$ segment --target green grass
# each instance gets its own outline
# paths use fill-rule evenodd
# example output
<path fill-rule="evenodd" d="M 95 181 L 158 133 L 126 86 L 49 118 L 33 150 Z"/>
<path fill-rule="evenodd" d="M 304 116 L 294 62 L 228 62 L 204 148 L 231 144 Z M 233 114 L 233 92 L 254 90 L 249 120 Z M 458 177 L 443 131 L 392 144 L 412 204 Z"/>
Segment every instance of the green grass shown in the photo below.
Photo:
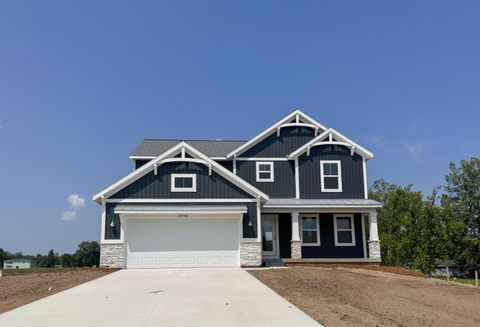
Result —
<path fill-rule="evenodd" d="M 464 284 L 475 285 L 475 279 L 473 278 L 457 278 L 455 279 L 451 278 L 450 280 L 455 282 Z"/>
<path fill-rule="evenodd" d="M 37 274 L 66 272 L 71 271 L 89 269 L 96 269 L 94 268 L 34 268 L 30 269 L 3 269 L 2 272 L 3 276 L 17 276 L 22 275 Z"/>

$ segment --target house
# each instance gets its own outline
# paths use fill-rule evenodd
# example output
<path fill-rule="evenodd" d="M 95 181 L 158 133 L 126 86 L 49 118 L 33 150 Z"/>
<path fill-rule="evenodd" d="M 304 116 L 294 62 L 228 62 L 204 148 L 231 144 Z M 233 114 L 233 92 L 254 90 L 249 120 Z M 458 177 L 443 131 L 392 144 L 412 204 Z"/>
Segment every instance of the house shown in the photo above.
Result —
<path fill-rule="evenodd" d="M 19 258 L 15 259 L 5 260 L 3 262 L 3 269 L 26 269 L 33 268 L 35 267 L 35 263 L 31 260 L 26 258 Z"/>
<path fill-rule="evenodd" d="M 446 277 L 447 275 L 447 269 L 448 267 L 448 271 L 449 277 L 458 277 L 463 278 L 464 276 L 463 274 L 460 266 L 456 261 L 452 260 L 444 260 L 436 258 L 435 260 L 434 258 L 435 268 L 432 274 L 435 277 Z"/>
<path fill-rule="evenodd" d="M 185 267 L 259 266 L 268 261 L 301 262 L 346 262 L 360 264 L 376 264 L 380 262 L 380 243 L 377 230 L 377 210 L 381 203 L 368 199 L 367 188 L 366 162 L 373 157 L 372 153 L 334 129 L 326 127 L 297 109 L 249 141 L 146 139 L 135 148 L 130 157 L 134 162 L 134 171 L 95 195 L 93 199 L 102 206 L 101 229 L 101 266 L 128 268 Z M 368 240 L 366 233 L 367 220 L 369 233 Z"/>

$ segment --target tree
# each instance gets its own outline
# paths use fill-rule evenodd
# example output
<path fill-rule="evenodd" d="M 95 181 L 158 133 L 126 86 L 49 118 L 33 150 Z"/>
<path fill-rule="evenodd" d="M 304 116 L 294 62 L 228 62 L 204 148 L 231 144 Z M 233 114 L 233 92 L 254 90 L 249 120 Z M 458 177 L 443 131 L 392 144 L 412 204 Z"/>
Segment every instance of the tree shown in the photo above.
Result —
<path fill-rule="evenodd" d="M 86 241 L 79 244 L 77 250 L 74 255 L 75 260 L 78 266 L 84 267 L 86 266 L 90 267 L 99 265 L 100 251 L 100 246 L 98 242 L 94 241 L 90 242 Z"/>
<path fill-rule="evenodd" d="M 75 267 L 77 266 L 77 262 L 73 254 L 65 253 L 61 256 L 60 257 L 60 265 L 63 267 Z"/>
<path fill-rule="evenodd" d="M 457 220 L 463 224 L 463 235 L 461 247 L 457 249 L 458 251 L 457 255 L 460 262 L 465 265 L 472 268 L 480 268 L 480 158 L 472 158 L 469 160 L 462 160 L 458 166 L 454 163 L 449 164 L 450 173 L 445 177 L 447 184 L 444 188 L 446 193 L 442 199 L 442 203 L 444 207 L 456 216 Z"/>
<path fill-rule="evenodd" d="M 8 260 L 13 258 L 13 256 L 10 252 L 6 251 L 1 248 L 0 249 L 0 269 L 3 268 L 3 261 Z"/>

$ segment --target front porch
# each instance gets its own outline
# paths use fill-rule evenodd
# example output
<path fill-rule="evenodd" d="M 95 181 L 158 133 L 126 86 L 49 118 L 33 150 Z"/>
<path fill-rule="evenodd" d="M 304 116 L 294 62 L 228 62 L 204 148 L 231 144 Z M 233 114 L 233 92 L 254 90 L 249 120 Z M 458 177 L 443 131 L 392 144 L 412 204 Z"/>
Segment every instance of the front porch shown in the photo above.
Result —
<path fill-rule="evenodd" d="M 377 217 L 376 209 L 381 205 L 377 202 L 369 200 L 361 200 L 361 207 L 358 199 L 349 209 L 344 200 L 342 205 L 327 208 L 316 200 L 314 206 L 299 202 L 297 206 L 282 207 L 266 204 L 262 211 L 261 219 L 262 263 L 277 265 L 281 262 L 288 264 L 312 263 L 333 264 L 377 265 L 381 262 L 380 249 L 380 242 L 378 238 Z"/>

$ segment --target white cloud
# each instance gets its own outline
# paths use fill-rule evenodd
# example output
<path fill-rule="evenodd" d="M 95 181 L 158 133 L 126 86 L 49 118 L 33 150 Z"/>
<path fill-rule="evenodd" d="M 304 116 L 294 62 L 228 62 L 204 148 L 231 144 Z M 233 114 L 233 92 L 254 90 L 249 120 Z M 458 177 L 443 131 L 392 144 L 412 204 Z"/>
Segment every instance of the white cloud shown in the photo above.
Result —
<path fill-rule="evenodd" d="M 68 202 L 70 203 L 70 207 L 76 209 L 80 208 L 84 206 L 85 206 L 85 199 L 80 197 L 78 194 L 71 194 L 68 198 Z"/>
<path fill-rule="evenodd" d="M 410 156 L 415 162 L 419 162 L 421 161 L 424 147 L 422 143 L 408 144 L 405 143 L 404 146 Z"/>
<path fill-rule="evenodd" d="M 63 213 L 62 218 L 63 221 L 70 222 L 77 220 L 77 213 L 74 211 L 67 211 Z"/>

